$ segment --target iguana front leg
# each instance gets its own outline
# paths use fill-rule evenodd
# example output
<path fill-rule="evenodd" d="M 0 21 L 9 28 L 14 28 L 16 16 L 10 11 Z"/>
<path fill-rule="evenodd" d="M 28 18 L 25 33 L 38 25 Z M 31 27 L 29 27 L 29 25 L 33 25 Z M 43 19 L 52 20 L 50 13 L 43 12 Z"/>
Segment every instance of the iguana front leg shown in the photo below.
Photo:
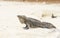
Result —
<path fill-rule="evenodd" d="M 27 30 L 28 29 L 29 29 L 30 24 L 28 23 L 26 23 L 26 27 L 22 27 Z"/>

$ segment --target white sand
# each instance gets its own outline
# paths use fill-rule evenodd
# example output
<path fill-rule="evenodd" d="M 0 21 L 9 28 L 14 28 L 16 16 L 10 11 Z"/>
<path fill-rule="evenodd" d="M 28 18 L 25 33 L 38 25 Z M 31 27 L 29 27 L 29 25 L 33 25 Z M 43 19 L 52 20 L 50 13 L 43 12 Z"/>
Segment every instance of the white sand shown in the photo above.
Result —
<path fill-rule="evenodd" d="M 26 15 L 26 16 L 35 18 L 40 20 L 43 21 L 49 22 L 53 24 L 59 29 L 60 29 L 60 17 L 52 19 L 50 18 L 46 18 L 40 19 L 41 15 L 44 10 L 51 11 L 56 15 L 57 15 L 59 16 L 60 14 L 58 15 L 58 14 L 60 11 L 60 5 L 59 4 L 55 5 L 57 4 L 53 4 L 47 5 L 42 3 L 40 4 L 34 3 L 36 4 L 32 3 L 34 4 L 30 3 L 26 3 L 20 2 L 21 3 L 17 2 L 2 2 L 1 0 L 0 5 L 0 38 L 60 38 L 59 35 L 60 37 L 60 32 L 56 31 L 54 32 L 50 32 L 53 30 L 49 29 L 51 30 L 47 29 L 40 29 L 42 28 L 33 29 L 25 30 L 21 27 L 24 27 L 24 24 L 21 24 L 18 19 L 17 16 L 18 15 Z"/>

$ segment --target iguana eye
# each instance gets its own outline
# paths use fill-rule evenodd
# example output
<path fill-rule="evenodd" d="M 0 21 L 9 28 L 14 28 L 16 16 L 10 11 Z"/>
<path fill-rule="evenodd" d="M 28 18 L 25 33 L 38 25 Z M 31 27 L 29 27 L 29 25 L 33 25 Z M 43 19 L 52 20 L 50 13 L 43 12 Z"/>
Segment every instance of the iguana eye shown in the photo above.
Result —
<path fill-rule="evenodd" d="M 19 22 L 24 23 L 24 20 L 22 19 L 19 20 L 21 21 Z"/>

